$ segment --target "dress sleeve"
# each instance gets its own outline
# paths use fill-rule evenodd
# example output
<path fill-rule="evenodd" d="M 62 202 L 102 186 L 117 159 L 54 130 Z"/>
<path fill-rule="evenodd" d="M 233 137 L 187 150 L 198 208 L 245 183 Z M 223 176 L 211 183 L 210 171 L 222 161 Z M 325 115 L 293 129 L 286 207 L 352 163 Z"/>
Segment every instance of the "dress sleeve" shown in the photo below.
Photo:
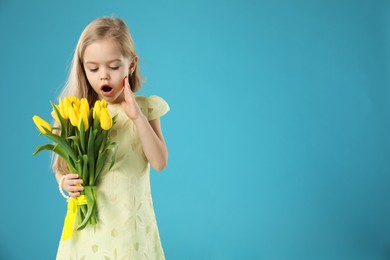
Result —
<path fill-rule="evenodd" d="M 167 113 L 170 109 L 170 108 L 167 102 L 162 98 L 158 96 L 154 95 L 147 98 L 147 115 L 148 121 L 150 121 L 159 118 Z"/>

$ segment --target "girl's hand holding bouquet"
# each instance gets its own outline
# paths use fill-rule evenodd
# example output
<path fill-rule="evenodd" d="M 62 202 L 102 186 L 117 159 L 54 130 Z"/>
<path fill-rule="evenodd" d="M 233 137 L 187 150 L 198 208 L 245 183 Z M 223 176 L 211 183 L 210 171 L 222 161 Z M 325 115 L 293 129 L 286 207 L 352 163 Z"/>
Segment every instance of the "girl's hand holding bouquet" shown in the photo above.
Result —
<path fill-rule="evenodd" d="M 71 197 L 77 197 L 81 195 L 81 191 L 85 190 L 84 189 L 82 185 L 83 181 L 84 180 L 80 179 L 78 174 L 76 174 L 68 173 L 70 174 L 66 174 L 62 183 L 62 189 L 66 191 L 69 195 Z"/>

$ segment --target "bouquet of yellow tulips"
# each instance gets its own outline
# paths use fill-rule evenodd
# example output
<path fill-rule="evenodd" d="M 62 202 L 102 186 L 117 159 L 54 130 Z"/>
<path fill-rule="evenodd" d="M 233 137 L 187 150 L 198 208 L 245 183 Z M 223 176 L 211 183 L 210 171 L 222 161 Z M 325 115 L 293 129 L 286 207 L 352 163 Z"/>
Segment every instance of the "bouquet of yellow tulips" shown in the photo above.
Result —
<path fill-rule="evenodd" d="M 97 100 L 91 109 L 86 98 L 81 99 L 71 96 L 59 100 L 59 104 L 54 104 L 50 102 L 53 108 L 52 115 L 59 126 L 54 127 L 37 115 L 33 116 L 33 120 L 41 134 L 50 139 L 54 143 L 38 146 L 33 155 L 45 150 L 49 150 L 54 152 L 63 158 L 67 164 L 70 172 L 77 173 L 83 181 L 84 189 L 79 197 L 68 199 L 68 212 L 64 227 L 63 240 L 71 236 L 76 217 L 77 221 L 77 230 L 82 230 L 88 223 L 93 225 L 97 223 L 96 200 L 96 181 L 104 167 L 107 157 L 111 157 L 110 169 L 114 164 L 117 145 L 109 139 L 109 135 L 110 131 L 116 120 L 116 116 L 112 118 L 107 108 L 107 104 L 105 100 Z M 58 134 L 52 132 L 56 130 Z"/>

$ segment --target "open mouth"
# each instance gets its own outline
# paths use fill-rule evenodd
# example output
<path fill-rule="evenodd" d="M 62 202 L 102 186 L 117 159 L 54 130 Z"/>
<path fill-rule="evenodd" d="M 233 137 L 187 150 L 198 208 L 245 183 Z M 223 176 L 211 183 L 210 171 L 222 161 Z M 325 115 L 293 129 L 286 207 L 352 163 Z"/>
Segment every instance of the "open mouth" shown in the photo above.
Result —
<path fill-rule="evenodd" d="M 105 93 L 107 93 L 111 92 L 112 88 L 110 86 L 106 85 L 105 85 L 101 87 L 101 90 Z"/>

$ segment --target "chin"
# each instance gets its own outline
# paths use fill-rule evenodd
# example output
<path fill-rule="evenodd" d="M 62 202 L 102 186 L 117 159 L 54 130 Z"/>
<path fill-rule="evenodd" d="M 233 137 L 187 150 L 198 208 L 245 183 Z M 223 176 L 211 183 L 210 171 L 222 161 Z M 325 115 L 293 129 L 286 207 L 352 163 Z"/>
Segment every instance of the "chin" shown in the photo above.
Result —
<path fill-rule="evenodd" d="M 118 95 L 120 96 L 115 96 L 105 97 L 106 101 L 110 103 L 121 103 L 124 99 L 123 95 Z"/>

